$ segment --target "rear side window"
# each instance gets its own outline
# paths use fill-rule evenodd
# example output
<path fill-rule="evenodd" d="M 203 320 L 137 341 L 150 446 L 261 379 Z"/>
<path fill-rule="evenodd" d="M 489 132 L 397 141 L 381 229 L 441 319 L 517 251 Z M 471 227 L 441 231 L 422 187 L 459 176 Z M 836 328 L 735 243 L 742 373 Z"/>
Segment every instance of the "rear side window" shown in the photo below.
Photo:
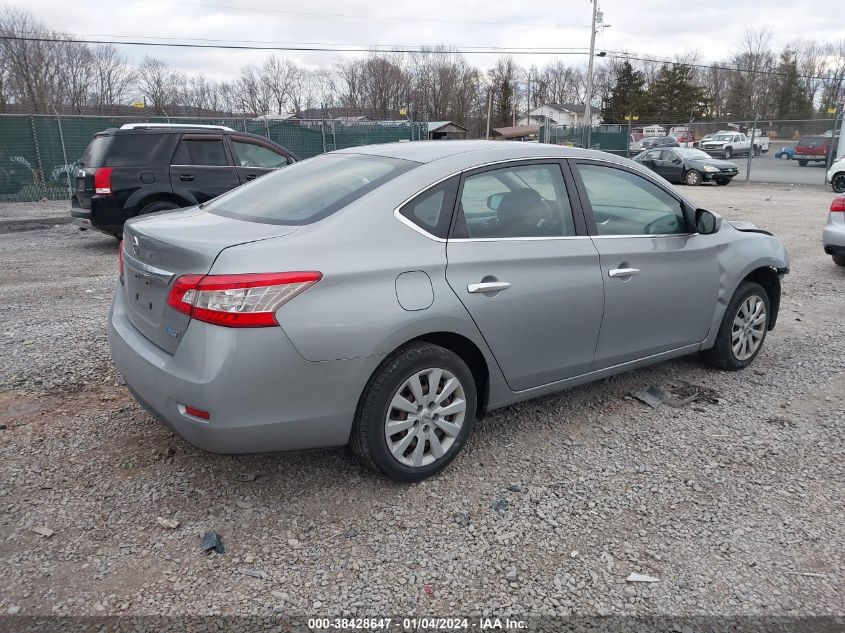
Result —
<path fill-rule="evenodd" d="M 157 162 L 157 157 L 162 149 L 168 144 L 168 135 L 156 134 L 126 134 L 120 135 L 95 137 L 89 145 L 81 160 L 84 167 L 118 167 L 151 165 Z"/>
<path fill-rule="evenodd" d="M 228 165 L 222 139 L 211 140 L 201 139 L 189 139 L 183 138 L 179 143 L 172 161 L 173 165 L 218 166 L 224 166 Z"/>
<path fill-rule="evenodd" d="M 257 144 L 240 140 L 232 139 L 232 145 L 236 154 L 236 164 L 242 167 L 269 168 L 279 168 L 288 165 L 290 161 L 284 156 L 262 145 Z"/>
<path fill-rule="evenodd" d="M 293 225 L 308 224 L 322 219 L 357 200 L 385 183 L 417 166 L 416 162 L 392 158 L 355 154 L 327 154 L 296 163 L 287 168 L 271 173 L 219 197 L 203 206 L 208 212 L 243 220 L 270 224 Z"/>
<path fill-rule="evenodd" d="M 428 233 L 443 239 L 447 237 L 459 181 L 459 177 L 454 177 L 425 191 L 401 207 L 400 214 Z"/>

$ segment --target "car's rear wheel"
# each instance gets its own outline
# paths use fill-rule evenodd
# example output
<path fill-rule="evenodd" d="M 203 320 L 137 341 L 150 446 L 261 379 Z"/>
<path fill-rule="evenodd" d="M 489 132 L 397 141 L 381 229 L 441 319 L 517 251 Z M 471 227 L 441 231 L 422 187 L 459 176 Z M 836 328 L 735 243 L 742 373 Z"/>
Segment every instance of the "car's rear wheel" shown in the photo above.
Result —
<path fill-rule="evenodd" d="M 142 215 L 167 210 L 172 210 L 180 208 L 178 204 L 168 201 L 160 200 L 151 202 L 142 207 L 138 213 L 138 215 Z"/>
<path fill-rule="evenodd" d="M 832 258 L 835 264 L 839 265 L 840 266 L 845 266 L 845 255 L 833 255 Z"/>
<path fill-rule="evenodd" d="M 693 169 L 687 171 L 684 178 L 685 184 L 693 186 L 700 185 L 702 180 L 701 175 L 697 170 Z"/>
<path fill-rule="evenodd" d="M 834 175 L 831 182 L 833 190 L 838 193 L 845 193 L 845 172 L 841 172 Z"/>
<path fill-rule="evenodd" d="M 808 160 L 804 160 L 800 159 L 798 161 L 799 166 L 804 167 L 806 167 L 807 166 L 809 161 Z"/>
<path fill-rule="evenodd" d="M 472 373 L 464 361 L 450 350 L 429 343 L 415 343 L 400 349 L 384 361 L 367 384 L 358 407 L 350 438 L 350 447 L 365 464 L 397 481 L 412 482 L 430 477 L 445 468 L 459 453 L 471 433 L 476 413 L 477 391 Z"/>
<path fill-rule="evenodd" d="M 756 357 L 762 348 L 767 333 L 770 309 L 769 297 L 761 285 L 746 280 L 739 286 L 725 312 L 714 346 L 703 353 L 705 360 L 718 368 L 734 371 L 747 367 Z"/>

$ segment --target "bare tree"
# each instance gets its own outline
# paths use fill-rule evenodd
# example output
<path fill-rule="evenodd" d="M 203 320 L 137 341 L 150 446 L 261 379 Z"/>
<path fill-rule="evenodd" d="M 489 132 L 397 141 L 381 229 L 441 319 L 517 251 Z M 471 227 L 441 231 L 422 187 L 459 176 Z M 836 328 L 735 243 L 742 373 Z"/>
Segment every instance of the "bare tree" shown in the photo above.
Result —
<path fill-rule="evenodd" d="M 116 105 L 124 103 L 128 97 L 134 81 L 134 71 L 113 45 L 107 44 L 100 44 L 92 46 L 91 50 L 93 57 L 92 63 L 94 75 L 93 79 L 91 100 L 97 111 L 103 112 Z"/>
<path fill-rule="evenodd" d="M 168 115 L 166 107 L 177 105 L 180 97 L 180 93 L 184 83 L 184 76 L 168 67 L 166 63 L 158 59 L 146 56 L 136 70 L 135 77 L 136 88 L 158 115 Z"/>

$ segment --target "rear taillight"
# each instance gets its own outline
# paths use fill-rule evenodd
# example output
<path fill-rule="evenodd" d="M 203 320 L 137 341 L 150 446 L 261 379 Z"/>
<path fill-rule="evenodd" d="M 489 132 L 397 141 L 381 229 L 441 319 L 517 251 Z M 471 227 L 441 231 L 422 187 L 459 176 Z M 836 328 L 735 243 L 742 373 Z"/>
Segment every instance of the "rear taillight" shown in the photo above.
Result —
<path fill-rule="evenodd" d="M 830 208 L 830 212 L 845 212 L 845 196 L 841 196 L 834 199 L 831 204 Z"/>
<path fill-rule="evenodd" d="M 124 268 L 123 245 L 123 239 L 119 243 L 119 279 L 122 284 L 124 280 Z"/>
<path fill-rule="evenodd" d="M 101 167 L 96 169 L 94 176 L 94 186 L 96 194 L 105 195 L 112 195 L 111 185 L 112 167 Z"/>
<path fill-rule="evenodd" d="M 180 277 L 173 284 L 167 302 L 170 307 L 201 321 L 228 327 L 261 327 L 276 326 L 275 312 L 279 307 L 323 278 L 321 272 L 289 272 L 283 273 L 239 274 L 231 275 L 188 275 Z"/>

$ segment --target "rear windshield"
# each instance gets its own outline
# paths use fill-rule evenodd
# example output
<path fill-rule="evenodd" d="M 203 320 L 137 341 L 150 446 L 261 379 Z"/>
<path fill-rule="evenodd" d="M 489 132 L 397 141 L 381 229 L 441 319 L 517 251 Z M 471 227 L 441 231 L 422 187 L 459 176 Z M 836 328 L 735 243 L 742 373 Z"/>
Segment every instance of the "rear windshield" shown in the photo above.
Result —
<path fill-rule="evenodd" d="M 109 136 L 98 136 L 91 141 L 82 158 L 82 166 L 89 167 L 111 167 L 144 166 L 153 164 L 160 149 L 168 140 L 168 135 L 160 134 L 145 134 L 141 133 Z"/>
<path fill-rule="evenodd" d="M 328 154 L 309 159 L 264 176 L 252 183 L 234 190 L 202 206 L 211 213 L 243 220 L 270 224 L 299 225 L 315 222 L 346 206 L 385 183 L 415 167 L 420 163 L 398 159 L 356 154 Z"/>
<path fill-rule="evenodd" d="M 816 136 L 804 136 L 799 141 L 798 146 L 806 146 L 812 143 L 812 144 L 827 143 L 828 141 L 828 137 Z"/>

